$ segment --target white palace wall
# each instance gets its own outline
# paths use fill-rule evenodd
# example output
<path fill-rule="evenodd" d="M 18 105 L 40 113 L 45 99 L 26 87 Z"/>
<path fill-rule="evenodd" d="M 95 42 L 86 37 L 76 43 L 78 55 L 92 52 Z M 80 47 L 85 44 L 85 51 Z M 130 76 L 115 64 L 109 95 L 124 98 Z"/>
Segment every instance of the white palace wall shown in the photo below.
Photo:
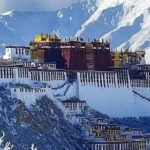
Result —
<path fill-rule="evenodd" d="M 77 76 L 78 80 L 79 98 L 82 100 L 86 100 L 88 105 L 92 108 L 98 111 L 113 117 L 130 117 L 149 116 L 150 112 L 150 104 L 149 102 L 144 100 L 133 93 L 133 89 L 131 86 L 131 82 L 128 75 L 125 75 L 118 77 L 118 74 L 115 72 L 93 72 L 89 73 L 83 72 L 78 72 Z"/>
<path fill-rule="evenodd" d="M 30 48 L 29 47 L 15 46 L 7 46 L 5 52 L 4 56 L 3 54 L 3 59 L 18 59 L 16 58 L 21 59 L 30 60 L 31 55 L 30 52 Z"/>
<path fill-rule="evenodd" d="M 0 67 L 0 84 L 5 83 L 22 84 L 26 84 L 31 86 L 36 83 L 46 83 L 47 85 L 51 85 L 55 87 L 56 87 L 63 83 L 67 80 L 67 76 L 65 71 L 55 70 L 50 70 L 36 69 L 21 67 Z"/>
<path fill-rule="evenodd" d="M 131 82 L 132 90 L 138 94 L 150 100 L 150 71 L 149 70 L 144 72 L 145 78 L 146 79 L 132 79 Z"/>
<path fill-rule="evenodd" d="M 136 87 L 137 83 L 134 83 L 134 87 L 132 87 L 133 81 L 130 81 L 128 74 L 119 74 L 114 71 L 89 72 L 83 71 L 74 73 L 78 76 L 73 78 L 75 83 L 77 83 L 76 85 L 77 95 L 81 100 L 86 100 L 88 105 L 92 108 L 110 116 L 115 117 L 125 117 L 132 116 L 136 117 L 143 116 L 149 116 L 150 112 L 150 102 L 143 99 L 134 93 L 133 90 L 135 89 L 139 91 L 143 94 L 146 93 L 149 97 L 149 87 Z M 70 73 L 68 76 L 68 71 L 58 70 L 39 69 L 35 68 L 21 67 L 0 67 L 0 84 L 6 83 L 21 84 L 26 84 L 32 87 L 37 83 L 44 83 L 48 85 L 52 88 L 58 88 L 60 91 L 64 89 L 63 83 L 67 84 L 66 80 L 70 79 Z M 28 100 L 28 102 L 36 101 L 34 100 L 41 95 L 50 95 L 50 88 L 45 91 L 41 94 L 41 92 L 37 92 L 31 88 L 34 91 L 29 91 L 25 88 L 20 92 L 21 88 L 16 90 L 15 94 L 12 90 L 13 93 L 18 99 L 23 98 L 23 101 Z M 71 92 L 72 96 L 74 96 L 73 92 Z M 142 85 L 145 86 L 144 82 Z"/>

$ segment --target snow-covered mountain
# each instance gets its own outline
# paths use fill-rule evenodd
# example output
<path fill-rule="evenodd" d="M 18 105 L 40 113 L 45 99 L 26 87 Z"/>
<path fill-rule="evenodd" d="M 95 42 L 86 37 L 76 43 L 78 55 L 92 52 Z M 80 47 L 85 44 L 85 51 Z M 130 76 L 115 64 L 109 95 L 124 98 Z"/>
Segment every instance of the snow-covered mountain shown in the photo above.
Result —
<path fill-rule="evenodd" d="M 149 0 L 141 1 L 143 0 L 134 0 L 130 1 L 124 0 L 108 0 L 110 1 L 103 0 L 99 0 L 99 4 L 98 8 L 90 17 L 81 27 L 77 33 L 76 35 L 79 36 L 91 36 L 92 38 L 96 36 L 97 37 L 101 37 L 105 38 L 110 39 L 113 48 L 119 47 L 120 48 L 125 47 L 129 47 L 134 50 L 140 48 L 145 49 L 149 47 L 149 43 L 150 35 L 149 37 L 150 28 L 149 30 L 150 24 L 149 25 L 150 13 L 150 5 Z"/>
<path fill-rule="evenodd" d="M 116 48 L 130 48 L 134 50 L 139 48 L 146 49 L 150 47 L 150 22 L 149 24 L 150 16 L 150 5 L 149 0 L 141 1 L 143 0 L 134 0 L 130 1 L 124 0 L 80 0 L 79 2 L 68 7 L 58 11 L 48 12 L 32 12 L 26 11 L 22 12 L 16 11 L 10 11 L 0 15 L 0 44 L 3 45 L 8 44 L 27 45 L 29 41 L 33 39 L 36 34 L 41 33 L 50 33 L 55 32 L 62 37 L 71 36 L 81 36 L 86 39 L 98 38 L 105 38 L 110 40 L 113 49 Z"/>
<path fill-rule="evenodd" d="M 67 36 L 74 36 L 81 26 L 90 16 L 96 9 L 96 5 L 93 0 L 90 2 L 83 1 L 81 2 L 73 5 L 67 8 L 65 8 L 59 11 L 49 12 L 33 12 L 27 11 L 23 12 L 15 11 L 10 11 L 0 15 L 0 44 L 2 45 L 9 44 L 26 45 L 33 39 L 36 34 L 41 33 L 50 33 L 55 32 L 62 37 Z"/>

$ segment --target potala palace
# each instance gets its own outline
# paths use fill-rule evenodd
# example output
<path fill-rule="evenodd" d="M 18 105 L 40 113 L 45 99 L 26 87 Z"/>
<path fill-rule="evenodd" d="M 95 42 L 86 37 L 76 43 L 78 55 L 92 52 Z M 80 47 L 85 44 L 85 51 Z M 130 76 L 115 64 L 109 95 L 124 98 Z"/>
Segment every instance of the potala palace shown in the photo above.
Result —
<path fill-rule="evenodd" d="M 96 39 L 90 42 L 86 42 L 83 38 L 69 39 L 63 39 L 61 40 L 55 35 L 40 34 L 31 42 L 29 47 L 19 46 L 6 46 L 5 54 L 3 56 L 0 60 L 0 84 L 9 84 L 11 88 L 12 96 L 21 99 L 27 103 L 33 102 L 41 96 L 54 96 L 56 99 L 63 100 L 74 98 L 87 101 L 87 104 L 94 109 L 111 116 L 115 117 L 136 116 L 148 116 L 150 113 L 150 69 L 150 65 L 145 64 L 145 51 L 139 51 L 131 52 L 128 50 L 119 52 L 110 50 L 110 45 L 108 41 L 100 41 Z"/>
<path fill-rule="evenodd" d="M 150 144 L 150 135 L 143 133 L 141 129 L 133 129 L 126 127 L 119 127 L 118 125 L 109 123 L 107 119 L 96 117 L 94 116 L 93 111 L 97 111 L 108 115 L 112 117 L 131 117 L 150 116 L 150 65 L 146 64 L 144 51 L 139 51 L 131 52 L 130 50 L 120 51 L 111 51 L 109 42 L 104 40 L 100 41 L 96 39 L 86 42 L 83 38 L 70 39 L 60 39 L 55 35 L 41 34 L 36 36 L 34 40 L 30 42 L 30 47 L 10 45 L 6 46 L 5 53 L 0 60 L 0 84 L 8 88 L 10 91 L 11 98 L 20 100 L 29 108 L 38 100 L 46 97 L 54 101 L 64 113 L 64 116 L 71 124 L 80 126 L 83 142 L 83 147 L 87 150 L 146 150 Z M 54 116 L 56 123 L 58 118 Z"/>

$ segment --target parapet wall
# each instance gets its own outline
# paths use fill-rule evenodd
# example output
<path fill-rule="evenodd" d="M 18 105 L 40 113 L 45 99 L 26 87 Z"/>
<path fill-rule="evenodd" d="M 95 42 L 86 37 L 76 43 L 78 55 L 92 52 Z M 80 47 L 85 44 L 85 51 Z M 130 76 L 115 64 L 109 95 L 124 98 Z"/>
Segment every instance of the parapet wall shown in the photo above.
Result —
<path fill-rule="evenodd" d="M 22 67 L 0 67 L 0 83 L 7 83 L 20 84 L 24 84 L 31 85 L 38 82 L 41 83 L 46 83 L 47 85 L 51 85 L 52 82 L 59 83 L 66 81 L 68 78 L 68 76 L 69 72 L 67 72 L 59 70 L 36 69 L 32 69 L 27 67 L 28 68 Z"/>
<path fill-rule="evenodd" d="M 90 87 L 105 88 L 129 88 L 131 87 L 130 82 L 130 80 L 127 73 L 127 76 L 116 73 L 118 72 L 112 71 L 101 71 L 99 72 L 78 72 L 77 75 L 78 73 L 78 78 L 79 86 L 83 87 L 84 86 Z"/>

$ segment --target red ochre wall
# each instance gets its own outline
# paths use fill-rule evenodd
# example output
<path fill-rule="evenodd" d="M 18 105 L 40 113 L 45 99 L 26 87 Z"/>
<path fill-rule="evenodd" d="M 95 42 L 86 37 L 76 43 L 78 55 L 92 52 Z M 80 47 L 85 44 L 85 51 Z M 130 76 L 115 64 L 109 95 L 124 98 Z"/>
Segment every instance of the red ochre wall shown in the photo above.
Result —
<path fill-rule="evenodd" d="M 77 47 L 74 45 L 72 45 L 76 47 L 74 48 L 62 48 L 62 55 L 65 59 L 67 64 L 67 69 L 72 70 L 87 70 L 86 52 L 86 49 L 84 48 Z M 105 70 L 109 67 L 112 66 L 112 59 L 110 49 L 109 50 L 107 46 L 107 48 L 102 46 L 101 49 L 98 49 L 98 46 L 97 49 L 93 49 L 94 63 L 94 70 L 98 71 Z"/>
<path fill-rule="evenodd" d="M 112 66 L 112 59 L 111 55 L 110 50 L 104 49 L 98 50 L 100 49 L 95 49 L 93 50 L 94 52 L 94 70 L 98 70 L 96 71 L 101 70 L 105 70 L 109 67 Z"/>
<path fill-rule="evenodd" d="M 62 56 L 66 59 L 67 63 L 67 68 L 70 70 L 87 70 L 86 59 L 86 52 L 84 48 L 64 48 L 62 51 Z"/>

